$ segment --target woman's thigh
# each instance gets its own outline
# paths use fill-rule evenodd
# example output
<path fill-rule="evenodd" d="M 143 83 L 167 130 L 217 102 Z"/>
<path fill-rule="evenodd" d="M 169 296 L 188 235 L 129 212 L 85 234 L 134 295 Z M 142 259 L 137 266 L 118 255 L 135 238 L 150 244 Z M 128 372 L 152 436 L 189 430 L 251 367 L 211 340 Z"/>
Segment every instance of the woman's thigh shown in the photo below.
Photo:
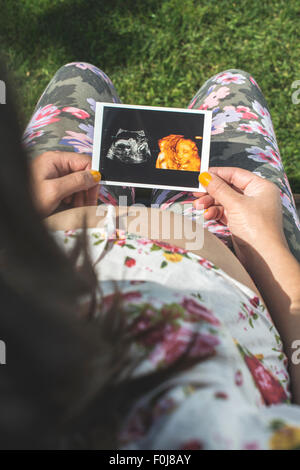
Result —
<path fill-rule="evenodd" d="M 291 250 L 300 262 L 300 227 L 299 220 L 290 186 L 284 170 L 270 114 L 264 95 L 255 80 L 249 73 L 240 70 L 232 69 L 220 73 L 209 79 L 199 90 L 190 103 L 189 108 L 194 109 L 211 110 L 213 114 L 211 140 L 210 166 L 233 166 L 246 169 L 272 181 L 279 187 L 282 200 L 284 231 Z M 191 199 L 190 193 L 177 193 L 166 191 L 155 191 L 153 195 L 153 202 L 176 211 L 190 212 L 192 216 L 195 216 L 191 203 L 187 202 Z M 204 223 L 209 230 L 213 232 L 230 246 L 230 233 L 227 227 L 214 221 L 209 221 Z"/>
<path fill-rule="evenodd" d="M 91 64 L 80 62 L 74 62 L 63 66 L 56 73 L 46 88 L 39 100 L 32 116 L 25 130 L 23 140 L 30 157 L 34 158 L 44 152 L 54 150 L 84 153 L 92 156 L 94 127 L 95 107 L 96 102 L 115 102 L 120 103 L 120 99 L 110 79 L 103 71 Z M 126 203 L 130 206 L 134 201 L 134 191 L 130 188 L 100 186 L 99 200 L 103 202 L 117 204 L 121 195 L 126 197 Z"/>

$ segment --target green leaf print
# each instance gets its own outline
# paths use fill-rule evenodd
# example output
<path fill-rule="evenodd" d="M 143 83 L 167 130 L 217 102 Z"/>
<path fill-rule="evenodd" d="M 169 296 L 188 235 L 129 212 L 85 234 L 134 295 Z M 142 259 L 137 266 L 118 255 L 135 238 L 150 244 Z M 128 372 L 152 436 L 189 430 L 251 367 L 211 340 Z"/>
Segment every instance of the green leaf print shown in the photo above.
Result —
<path fill-rule="evenodd" d="M 279 335 L 275 334 L 275 337 L 277 344 L 281 344 L 281 339 Z"/>
<path fill-rule="evenodd" d="M 157 245 L 153 244 L 150 250 L 151 251 L 155 251 L 162 250 L 160 249 L 162 248 Z"/>
<path fill-rule="evenodd" d="M 95 245 L 93 246 L 101 244 L 104 240 L 105 239 L 100 239 L 96 241 L 92 244 Z"/>
<path fill-rule="evenodd" d="M 162 261 L 160 268 L 164 268 L 168 265 L 167 261 Z"/>

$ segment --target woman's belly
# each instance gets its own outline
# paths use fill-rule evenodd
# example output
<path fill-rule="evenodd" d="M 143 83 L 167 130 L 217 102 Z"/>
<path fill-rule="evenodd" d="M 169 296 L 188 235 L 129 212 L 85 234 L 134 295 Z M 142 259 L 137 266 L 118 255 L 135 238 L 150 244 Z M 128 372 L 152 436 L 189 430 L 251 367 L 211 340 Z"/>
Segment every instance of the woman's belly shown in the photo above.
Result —
<path fill-rule="evenodd" d="M 253 281 L 245 269 L 234 254 L 217 237 L 211 233 L 200 224 L 172 211 L 163 211 L 142 206 L 135 206 L 125 207 L 114 207 L 116 227 L 129 233 L 134 233 L 148 239 L 159 240 L 193 252 L 202 257 L 211 261 L 229 275 L 251 289 L 263 300 Z M 70 209 L 53 215 L 45 219 L 47 226 L 52 230 L 74 230 L 83 227 L 85 218 L 87 228 L 103 227 L 105 223 L 107 211 L 107 205 L 94 206 L 77 208 Z"/>

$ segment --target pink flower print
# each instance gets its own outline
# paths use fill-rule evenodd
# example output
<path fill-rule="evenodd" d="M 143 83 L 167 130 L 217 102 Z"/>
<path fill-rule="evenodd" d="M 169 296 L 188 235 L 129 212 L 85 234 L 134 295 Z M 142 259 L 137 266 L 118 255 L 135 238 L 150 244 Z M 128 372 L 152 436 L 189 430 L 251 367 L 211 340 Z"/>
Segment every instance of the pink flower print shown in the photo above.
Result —
<path fill-rule="evenodd" d="M 249 121 L 249 123 L 252 127 L 254 131 L 264 136 L 269 136 L 269 134 L 268 130 L 261 125 L 257 122 L 253 121 Z"/>
<path fill-rule="evenodd" d="M 152 241 L 152 240 L 147 239 L 143 238 L 137 238 L 137 243 L 142 245 L 146 245 L 154 243 Z"/>
<path fill-rule="evenodd" d="M 250 299 L 250 301 L 251 305 L 255 307 L 255 308 L 258 307 L 260 302 L 259 297 L 255 296 L 254 297 Z"/>
<path fill-rule="evenodd" d="M 224 392 L 220 391 L 219 392 L 215 392 L 214 396 L 216 397 L 214 398 L 223 399 L 228 399 L 228 394 Z"/>
<path fill-rule="evenodd" d="M 161 344 L 165 339 L 170 337 L 174 332 L 177 328 L 172 324 L 168 323 L 158 322 L 153 328 L 153 321 L 150 315 L 144 313 L 144 314 L 139 316 L 132 326 L 132 332 L 135 333 L 149 329 L 149 331 L 139 340 L 143 345 L 147 347 L 153 348 L 158 345 L 160 349 L 156 351 L 156 355 L 160 354 L 161 350 Z M 154 363 L 156 359 L 154 354 L 151 359 Z"/>
<path fill-rule="evenodd" d="M 134 258 L 130 257 L 127 256 L 125 259 L 125 260 L 124 264 L 129 268 L 130 268 L 136 265 L 136 260 Z"/>
<path fill-rule="evenodd" d="M 283 402 L 287 400 L 287 395 L 283 387 L 279 381 L 273 376 L 271 372 L 266 369 L 255 356 L 245 354 L 244 357 L 246 363 L 251 373 L 255 383 L 260 391 L 267 405 L 275 404 Z"/>
<path fill-rule="evenodd" d="M 243 383 L 243 378 L 241 370 L 237 370 L 235 374 L 235 383 L 237 386 L 241 386 Z"/>
<path fill-rule="evenodd" d="M 252 102 L 252 106 L 255 111 L 262 117 L 268 116 L 269 118 L 270 116 L 269 111 L 264 107 L 256 100 Z"/>
<path fill-rule="evenodd" d="M 231 234 L 230 229 L 229 231 L 228 227 L 221 223 L 216 223 L 216 222 L 212 220 L 207 220 L 209 221 L 204 221 L 204 227 L 208 229 L 211 232 L 215 234 L 223 237 L 230 236 Z"/>
<path fill-rule="evenodd" d="M 87 135 L 82 133 L 78 133 L 73 131 L 66 131 L 66 135 L 60 140 L 59 144 L 61 145 L 65 145 L 72 146 L 75 152 L 80 153 L 85 153 L 91 155 L 92 155 L 93 144 L 93 140 Z"/>
<path fill-rule="evenodd" d="M 182 302 L 181 304 L 184 308 L 188 314 L 188 317 L 189 321 L 193 322 L 198 321 L 201 319 L 206 321 L 214 325 L 220 325 L 220 321 L 213 315 L 212 311 L 211 311 L 202 305 L 192 298 L 185 297 Z"/>
<path fill-rule="evenodd" d="M 118 204 L 114 197 L 111 195 L 104 185 L 99 185 L 99 191 L 98 196 L 101 202 L 105 204 L 110 204 L 114 206 L 117 206 Z"/>
<path fill-rule="evenodd" d="M 197 100 L 197 95 L 190 103 L 188 106 L 188 110 L 189 109 L 193 108 L 194 105 Z"/>
<path fill-rule="evenodd" d="M 206 334 L 196 333 L 195 335 L 194 331 L 184 327 L 182 327 L 174 331 L 168 332 L 164 335 L 163 340 L 154 350 L 150 356 L 150 361 L 157 365 L 162 362 L 166 364 L 170 364 L 173 362 L 186 352 L 187 348 L 190 346 L 188 354 L 189 357 L 197 357 L 201 358 L 208 357 L 215 354 L 215 346 L 219 345 L 219 340 L 214 336 Z"/>
<path fill-rule="evenodd" d="M 157 246 L 169 252 L 174 253 L 184 254 L 188 251 L 184 249 L 170 244 L 166 242 L 158 241 L 152 241 L 153 245 Z"/>
<path fill-rule="evenodd" d="M 256 130 L 258 132 L 265 136 L 266 136 L 270 139 L 272 144 L 278 152 L 279 153 L 278 147 L 272 122 L 270 114 L 267 108 L 262 106 L 259 102 L 255 100 L 252 104 L 253 109 L 261 116 L 261 127 Z"/>
<path fill-rule="evenodd" d="M 211 269 L 215 267 L 215 265 L 211 262 L 208 260 L 204 258 L 200 258 L 198 261 L 198 263 L 202 266 L 207 269 Z"/>
<path fill-rule="evenodd" d="M 215 347 L 219 345 L 220 342 L 218 338 L 215 336 L 207 334 L 197 333 L 193 338 L 193 343 L 191 348 L 189 351 L 189 357 L 204 357 L 209 356 L 213 354 L 215 354 Z"/>
<path fill-rule="evenodd" d="M 28 141 L 28 137 L 32 134 L 34 130 L 59 121 L 60 119 L 56 117 L 62 112 L 55 106 L 50 104 L 43 107 L 40 107 L 33 115 L 25 131 L 24 136 L 24 142 Z"/>
<path fill-rule="evenodd" d="M 124 239 L 122 240 L 117 240 L 116 239 L 115 244 L 119 246 L 124 246 L 126 244 L 126 240 Z"/>
<path fill-rule="evenodd" d="M 228 123 L 235 122 L 239 121 L 241 118 L 241 113 L 238 112 L 234 106 L 225 106 L 222 112 L 217 113 L 216 115 L 212 120 L 212 130 L 211 134 L 214 135 L 218 134 L 223 133 L 225 128 L 226 128 Z"/>
<path fill-rule="evenodd" d="M 295 203 L 292 192 L 289 182 L 289 181 L 286 174 L 284 172 L 284 180 L 287 190 L 291 196 L 291 198 L 294 204 L 295 204 Z"/>
<path fill-rule="evenodd" d="M 141 292 L 137 291 L 130 291 L 128 292 L 120 294 L 122 295 L 122 300 L 127 302 L 131 302 L 135 301 L 140 300 L 141 296 L 142 296 Z"/>
<path fill-rule="evenodd" d="M 72 229 L 73 230 L 66 230 L 64 233 L 65 236 L 68 237 L 70 236 L 71 237 L 75 235 L 76 234 L 76 230 Z"/>
<path fill-rule="evenodd" d="M 279 170 L 283 169 L 282 168 L 282 164 L 280 156 L 277 151 L 273 150 L 274 149 L 270 146 L 266 146 L 266 148 L 264 149 L 254 146 L 244 149 L 249 153 L 248 158 L 249 158 L 255 161 L 264 162 L 268 163 L 273 167 Z"/>
<path fill-rule="evenodd" d="M 26 130 L 22 140 L 23 145 L 26 147 L 30 147 L 30 146 L 35 144 L 37 142 L 33 139 L 40 137 L 44 134 L 44 131 L 42 130 L 34 132 L 28 132 L 28 130 Z"/>
<path fill-rule="evenodd" d="M 255 79 L 251 76 L 249 76 L 249 78 L 250 82 L 254 85 L 259 89 L 260 89 L 260 88 Z"/>
<path fill-rule="evenodd" d="M 126 303 L 131 304 L 136 302 L 140 302 L 141 296 L 142 294 L 138 291 L 130 291 L 126 293 L 120 293 L 123 302 Z M 115 297 L 115 293 L 104 296 L 102 299 L 102 308 L 106 311 L 107 311 L 112 307 Z"/>
<path fill-rule="evenodd" d="M 225 127 L 227 127 L 227 123 L 236 122 L 242 119 L 257 119 L 257 115 L 251 112 L 249 107 L 241 106 L 236 106 L 238 107 L 230 106 L 226 106 L 223 108 L 223 112 L 219 113 L 213 118 L 212 123 L 212 134 L 218 134 L 224 132 Z M 238 130 L 244 130 L 247 132 L 253 132 L 252 128 L 245 125 L 241 124 Z"/>
<path fill-rule="evenodd" d="M 249 316 L 255 317 L 257 316 L 256 312 L 245 303 L 242 303 L 242 305 L 246 311 Z"/>
<path fill-rule="evenodd" d="M 180 445 L 179 450 L 202 450 L 204 447 L 204 443 L 197 439 L 192 439 L 190 440 L 185 442 Z"/>
<path fill-rule="evenodd" d="M 219 102 L 219 100 L 223 99 L 228 95 L 230 94 L 230 89 L 227 87 L 220 87 L 217 91 L 213 91 L 205 98 L 204 102 L 200 107 L 199 105 L 198 109 L 206 110 L 218 106 Z"/>
<path fill-rule="evenodd" d="M 78 108 L 72 107 L 66 107 L 61 110 L 68 113 L 69 113 L 80 119 L 90 118 L 90 114 L 83 110 Z"/>
<path fill-rule="evenodd" d="M 252 113 L 248 107 L 244 106 L 238 106 L 237 105 L 236 110 L 240 115 L 242 120 L 243 119 L 258 119 L 258 116 L 254 113 Z"/>
<path fill-rule="evenodd" d="M 252 441 L 253 442 L 248 442 L 244 444 L 243 448 L 246 450 L 259 450 L 260 448 L 260 444 L 258 442 Z"/>
<path fill-rule="evenodd" d="M 218 74 L 213 80 L 213 81 L 223 85 L 233 83 L 237 84 L 241 84 L 245 83 L 246 78 L 242 74 L 236 73 L 235 74 L 230 72 L 225 72 Z"/>
<path fill-rule="evenodd" d="M 254 131 L 254 130 L 250 125 L 242 124 L 237 128 L 238 131 L 242 131 L 248 133 L 253 133 Z"/>

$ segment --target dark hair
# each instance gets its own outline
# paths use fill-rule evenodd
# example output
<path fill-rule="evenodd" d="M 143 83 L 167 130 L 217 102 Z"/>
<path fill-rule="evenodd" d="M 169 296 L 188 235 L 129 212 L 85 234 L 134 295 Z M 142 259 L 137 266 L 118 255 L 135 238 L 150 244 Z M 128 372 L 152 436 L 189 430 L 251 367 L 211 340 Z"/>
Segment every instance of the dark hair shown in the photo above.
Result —
<path fill-rule="evenodd" d="M 152 388 L 162 380 L 199 359 L 186 360 L 193 341 L 188 346 L 184 354 L 167 371 L 163 370 L 132 379 L 131 372 L 143 357 L 130 358 L 130 348 L 132 341 L 152 331 L 147 330 L 134 337 L 127 331 L 123 306 L 117 289 L 109 311 L 102 311 L 97 279 L 91 264 L 87 247 L 85 229 L 70 256 L 66 256 L 48 232 L 34 206 L 30 189 L 30 176 L 27 156 L 21 144 L 21 133 L 12 99 L 8 78 L 4 68 L 0 66 L 0 78 L 6 82 L 6 105 L 0 104 L 0 140 L 1 144 L 0 199 L 0 300 L 1 304 L 0 321 L 0 339 L 6 343 L 7 365 L 0 365 L 0 449 L 41 448 L 101 448 L 112 449 L 118 447 L 118 431 L 120 422 L 143 392 Z M 78 267 L 79 254 L 81 262 Z"/>
<path fill-rule="evenodd" d="M 65 434 L 76 433 L 80 429 L 82 416 L 88 416 L 85 411 L 103 388 L 103 384 L 113 382 L 113 377 L 123 368 L 128 342 L 124 334 L 124 324 L 117 294 L 108 323 L 104 315 L 96 301 L 97 279 L 90 263 L 85 241 L 85 230 L 70 257 L 66 256 L 51 237 L 35 209 L 31 195 L 29 170 L 27 156 L 21 144 L 21 132 L 12 98 L 7 73 L 2 65 L 0 69 L 0 79 L 6 83 L 6 104 L 0 104 L 0 140 L 1 144 L 0 199 L 0 299 L 1 303 L 0 326 L 0 338 L 6 345 L 6 365 L 0 365 L 0 448 L 33 448 L 59 446 L 59 438 Z M 81 300 L 87 296 L 90 300 L 84 307 Z M 79 254 L 82 260 L 80 268 L 76 268 Z M 90 322 L 96 310 L 98 319 Z M 85 314 L 80 316 L 84 308 Z"/>

